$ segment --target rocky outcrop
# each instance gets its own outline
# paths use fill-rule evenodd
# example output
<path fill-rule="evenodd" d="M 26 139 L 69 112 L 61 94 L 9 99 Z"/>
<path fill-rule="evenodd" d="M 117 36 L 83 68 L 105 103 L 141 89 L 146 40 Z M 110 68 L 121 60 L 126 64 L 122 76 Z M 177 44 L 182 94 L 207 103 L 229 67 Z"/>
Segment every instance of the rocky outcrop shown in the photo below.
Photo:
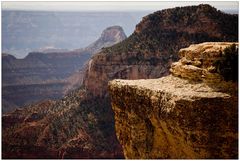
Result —
<path fill-rule="evenodd" d="M 222 80 L 222 78 L 219 74 L 215 73 L 214 72 L 216 67 L 213 65 L 216 60 L 222 56 L 221 52 L 227 47 L 228 47 L 233 43 L 228 43 L 224 42 L 220 43 L 210 43 L 208 42 L 204 43 L 195 45 L 191 45 L 190 47 L 182 49 L 179 52 L 180 60 L 177 62 L 173 63 L 171 68 L 170 70 L 173 75 L 178 76 L 192 80 L 200 81 L 201 80 L 207 82 L 214 82 L 214 84 L 217 80 L 218 82 Z"/>
<path fill-rule="evenodd" d="M 119 140 L 123 147 L 125 157 L 129 159 L 156 159 L 160 158 L 177 159 L 208 159 L 212 158 L 217 159 L 223 158 L 232 159 L 238 157 L 238 109 L 237 84 L 231 81 L 225 82 L 219 74 L 215 72 L 209 72 L 209 69 L 213 67 L 214 60 L 222 55 L 222 51 L 232 43 L 203 43 L 196 45 L 191 45 L 189 48 L 181 49 L 179 53 L 181 59 L 172 65 L 171 69 L 172 75 L 167 76 L 159 79 L 137 80 L 114 80 L 109 83 L 109 87 L 113 109 L 115 114 L 115 123 L 116 133 Z M 210 79 L 216 77 L 220 79 Z"/>
<path fill-rule="evenodd" d="M 113 26 L 106 28 L 102 33 L 100 38 L 93 43 L 88 46 L 82 50 L 88 51 L 90 53 L 95 53 L 100 52 L 102 48 L 110 47 L 111 46 L 122 41 L 127 38 L 127 37 L 124 32 L 122 28 L 123 27 L 117 26 Z"/>
<path fill-rule="evenodd" d="M 137 25 L 133 34 L 122 42 L 111 47 L 104 49 L 99 53 L 92 57 L 92 58 L 89 62 L 86 74 L 84 80 L 84 85 L 88 91 L 92 92 L 93 96 L 107 96 L 107 85 L 109 80 L 116 79 L 145 79 L 158 78 L 169 74 L 170 64 L 174 61 L 178 60 L 177 52 L 182 48 L 186 47 L 193 44 L 211 41 L 237 41 L 238 30 L 237 29 L 237 16 L 223 13 L 208 5 L 200 5 L 198 6 L 177 7 L 175 8 L 158 11 L 144 17 L 141 22 Z"/>

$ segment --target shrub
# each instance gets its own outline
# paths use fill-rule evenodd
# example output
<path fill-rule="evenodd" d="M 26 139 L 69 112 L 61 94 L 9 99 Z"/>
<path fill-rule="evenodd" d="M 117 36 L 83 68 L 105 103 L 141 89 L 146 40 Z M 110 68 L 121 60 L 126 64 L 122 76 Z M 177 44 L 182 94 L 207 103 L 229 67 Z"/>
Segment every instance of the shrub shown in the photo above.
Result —
<path fill-rule="evenodd" d="M 216 69 L 217 73 L 218 73 L 223 76 L 224 80 L 229 81 L 231 80 L 235 82 L 236 81 L 238 80 L 238 47 L 234 44 L 230 46 L 226 48 L 225 48 L 222 54 L 222 57 L 221 57 L 213 63 Z"/>

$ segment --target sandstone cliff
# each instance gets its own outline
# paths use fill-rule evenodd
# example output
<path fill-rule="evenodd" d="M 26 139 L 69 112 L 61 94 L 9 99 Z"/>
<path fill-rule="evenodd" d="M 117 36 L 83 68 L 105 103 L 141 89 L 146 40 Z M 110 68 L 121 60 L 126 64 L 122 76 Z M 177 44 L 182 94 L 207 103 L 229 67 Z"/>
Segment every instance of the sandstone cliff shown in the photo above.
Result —
<path fill-rule="evenodd" d="M 119 140 L 123 147 L 125 157 L 129 159 L 164 158 L 179 159 L 185 159 L 234 158 L 238 158 L 238 110 L 237 83 L 224 81 L 223 77 L 215 71 L 209 70 L 214 68 L 214 61 L 218 58 L 222 57 L 222 51 L 232 43 L 204 43 L 196 45 L 191 45 L 189 48 L 181 49 L 179 53 L 181 59 L 172 65 L 171 69 L 172 75 L 167 76 L 159 79 L 137 80 L 114 80 L 109 83 L 109 86 L 113 109 L 115 114 L 115 123 L 116 133 Z"/>
<path fill-rule="evenodd" d="M 85 73 L 84 84 L 87 90 L 91 92 L 95 96 L 103 96 L 107 95 L 107 84 L 109 80 L 120 78 L 121 79 L 141 79 L 158 78 L 163 76 L 169 74 L 170 64 L 178 59 L 177 53 L 180 48 L 186 47 L 192 44 L 210 41 L 237 41 L 238 30 L 237 29 L 237 16 L 223 13 L 208 5 L 199 5 L 197 6 L 178 7 L 171 9 L 167 9 L 155 12 L 152 14 L 145 16 L 137 26 L 133 34 L 122 42 L 104 50 L 92 57 L 92 58 L 89 62 L 86 74 Z"/>

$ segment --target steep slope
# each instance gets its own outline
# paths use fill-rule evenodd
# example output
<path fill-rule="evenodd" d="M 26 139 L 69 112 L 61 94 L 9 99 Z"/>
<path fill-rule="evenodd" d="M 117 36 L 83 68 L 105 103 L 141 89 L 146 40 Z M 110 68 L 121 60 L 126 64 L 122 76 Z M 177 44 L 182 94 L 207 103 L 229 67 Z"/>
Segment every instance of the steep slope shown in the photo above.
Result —
<path fill-rule="evenodd" d="M 2 119 L 3 125 L 3 158 L 81 158 L 122 158 L 122 151 L 113 132 L 113 117 L 112 111 L 108 108 L 109 105 L 101 102 L 101 99 L 97 98 L 90 100 L 86 98 L 86 94 L 84 90 L 79 90 L 69 94 L 62 99 L 57 101 L 47 101 L 16 110 L 14 112 L 3 115 Z"/>
<path fill-rule="evenodd" d="M 177 52 L 180 48 L 186 47 L 191 44 L 204 42 L 207 41 L 237 41 L 238 29 L 238 19 L 237 15 L 231 15 L 223 13 L 208 5 L 198 5 L 200 6 L 180 7 L 159 11 L 144 17 L 142 21 L 137 25 L 134 33 L 128 38 L 122 42 L 109 48 L 104 49 L 103 51 L 97 54 L 90 60 L 84 83 L 87 90 L 92 92 L 95 96 L 102 96 L 106 94 L 108 81 L 117 78 L 127 79 L 156 78 L 163 76 L 169 73 L 168 70 L 171 62 L 178 59 Z"/>
<path fill-rule="evenodd" d="M 66 88 L 68 89 L 67 91 L 71 91 L 73 87 L 76 88 L 80 84 L 75 82 L 67 77 L 73 77 L 74 73 L 81 69 L 84 65 L 90 58 L 94 54 L 99 51 L 104 47 L 108 47 L 121 41 L 125 39 L 126 37 L 123 30 L 120 26 L 113 26 L 108 28 L 103 31 L 101 37 L 93 43 L 83 49 L 65 52 L 34 52 L 30 53 L 26 58 L 22 59 L 17 59 L 13 56 L 4 54 L 2 57 L 2 61 L 3 63 L 2 67 L 3 97 L 5 101 L 11 102 L 17 106 L 21 106 L 25 105 L 42 100 L 47 99 L 54 99 L 61 98 L 66 92 Z M 4 112 L 8 111 L 12 107 L 3 106 Z M 8 105 L 5 102 L 4 105 Z"/>
<path fill-rule="evenodd" d="M 36 140 L 42 140 L 40 145 L 50 152 L 55 151 L 62 154 L 59 156 L 66 158 L 112 158 L 123 157 L 122 149 L 116 138 L 113 115 L 107 90 L 107 85 L 108 81 L 116 78 L 128 79 L 151 78 L 160 77 L 169 73 L 168 68 L 173 60 L 177 59 L 176 53 L 179 48 L 194 42 L 211 41 L 209 40 L 221 41 L 225 40 L 232 41 L 236 41 L 238 37 L 237 30 L 237 16 L 222 13 L 207 5 L 201 5 L 199 6 L 187 7 L 170 9 L 173 18 L 178 12 L 191 13 L 199 18 L 197 14 L 202 14 L 207 18 L 209 14 L 219 14 L 214 19 L 206 19 L 211 22 L 216 22 L 224 17 L 227 17 L 226 21 L 229 21 L 228 27 L 231 28 L 232 33 L 226 32 L 224 26 L 215 26 L 222 35 L 217 37 L 211 35 L 199 36 L 204 34 L 198 31 L 191 33 L 169 31 L 158 26 L 164 21 L 169 22 L 170 18 L 153 19 L 159 15 L 163 16 L 166 10 L 160 11 L 146 17 L 136 26 L 140 26 L 146 22 L 151 22 L 146 29 L 140 30 L 138 29 L 128 38 L 122 42 L 111 47 L 104 49 L 90 60 L 88 64 L 84 80 L 84 86 L 56 103 L 56 105 L 50 105 L 40 109 L 37 104 L 34 113 L 38 114 L 45 111 L 48 116 L 48 110 L 54 107 L 60 110 L 54 110 L 49 116 L 52 120 L 49 124 L 54 127 L 53 130 L 49 130 L 45 122 L 42 130 L 35 131 L 31 129 L 32 123 L 21 122 L 19 126 L 14 126 L 15 123 L 10 124 L 9 122 L 13 122 L 24 113 L 30 113 L 25 109 L 3 116 L 9 126 L 3 129 L 3 135 L 4 145 L 3 150 L 4 158 L 17 157 L 22 158 L 27 157 L 38 158 L 37 152 L 28 152 L 28 149 L 37 147 L 38 143 Z M 15 149 L 12 148 L 18 145 L 27 145 L 30 136 L 25 133 L 32 133 L 36 136 L 31 143 L 31 147 L 19 146 Z M 44 134 L 44 141 L 42 137 L 45 129 L 50 132 L 48 136 Z M 202 26 L 207 32 L 208 28 L 203 21 Z M 52 152 L 52 157 L 57 158 L 60 157 Z M 203 8 L 210 8 L 206 13 Z M 41 120 L 36 125 L 41 126 Z M 52 140 L 48 145 L 46 140 Z M 181 15 L 182 18 L 190 16 Z M 49 117 L 43 116 L 42 120 Z M 197 25 L 198 20 L 192 26 Z M 17 139 L 17 136 L 21 136 L 21 139 Z M 18 112 L 18 116 L 13 114 Z M 175 25 L 181 25 L 179 22 Z M 172 36 L 168 35 L 173 32 Z M 87 151 L 85 146 L 87 143 Z"/>
<path fill-rule="evenodd" d="M 110 83 L 109 87 L 111 95 L 112 107 L 115 113 L 115 125 L 118 138 L 123 147 L 125 157 L 129 159 L 155 159 L 159 158 L 164 159 L 168 158 L 173 159 L 229 159 L 238 158 L 238 87 L 237 82 L 230 81 L 228 82 L 224 81 L 223 76 L 213 70 L 215 61 L 222 56 L 223 50 L 232 43 L 202 43 L 204 44 L 193 45 L 188 48 L 179 51 L 181 58 L 179 62 L 173 64 L 171 70 L 173 74 L 159 79 L 139 80 L 115 80 Z M 233 74 L 237 75 L 237 71 Z"/>

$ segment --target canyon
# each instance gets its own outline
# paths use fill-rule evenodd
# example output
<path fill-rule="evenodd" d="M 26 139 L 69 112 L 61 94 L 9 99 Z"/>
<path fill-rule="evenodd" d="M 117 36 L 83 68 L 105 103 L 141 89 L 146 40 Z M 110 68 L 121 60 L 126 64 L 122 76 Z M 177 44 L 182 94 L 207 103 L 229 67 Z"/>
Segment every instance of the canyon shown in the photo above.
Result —
<path fill-rule="evenodd" d="M 102 50 L 91 57 L 85 68 L 86 69 L 83 73 L 82 86 L 66 95 L 61 99 L 53 101 L 45 101 L 30 105 L 6 114 L 2 115 L 3 129 L 3 158 L 39 158 L 41 153 L 30 149 L 40 149 L 39 152 L 47 151 L 48 156 L 42 156 L 42 158 L 126 158 L 134 157 L 126 155 L 125 148 L 121 139 L 117 139 L 116 134 L 114 120 L 114 111 L 112 109 L 108 88 L 108 82 L 114 79 L 149 79 L 158 78 L 169 75 L 169 70 L 173 62 L 179 59 L 178 51 L 192 44 L 207 42 L 234 42 L 238 41 L 238 15 L 233 15 L 224 13 L 208 5 L 200 5 L 196 6 L 179 7 L 158 11 L 144 17 L 140 23 L 136 26 L 134 33 L 124 40 L 110 47 L 102 48 Z M 151 137 L 148 137 L 149 141 L 151 145 Z M 162 157 L 170 158 L 167 155 Z M 152 146 L 146 145 L 150 148 Z"/>
<path fill-rule="evenodd" d="M 93 55 L 98 52 L 104 47 L 108 47 L 117 43 L 125 39 L 126 36 L 123 30 L 120 26 L 113 26 L 105 29 L 102 33 L 99 39 L 89 45 L 85 48 L 81 49 L 76 49 L 72 51 L 52 51 L 32 52 L 27 55 L 24 59 L 18 59 L 11 55 L 5 54 L 2 55 L 2 63 L 3 61 L 2 69 L 3 73 L 2 77 L 3 101 L 3 113 L 8 112 L 19 107 L 40 101 L 48 99 L 58 99 L 62 97 L 69 92 L 81 86 L 81 81 L 83 78 L 84 66 L 91 57 Z"/>

